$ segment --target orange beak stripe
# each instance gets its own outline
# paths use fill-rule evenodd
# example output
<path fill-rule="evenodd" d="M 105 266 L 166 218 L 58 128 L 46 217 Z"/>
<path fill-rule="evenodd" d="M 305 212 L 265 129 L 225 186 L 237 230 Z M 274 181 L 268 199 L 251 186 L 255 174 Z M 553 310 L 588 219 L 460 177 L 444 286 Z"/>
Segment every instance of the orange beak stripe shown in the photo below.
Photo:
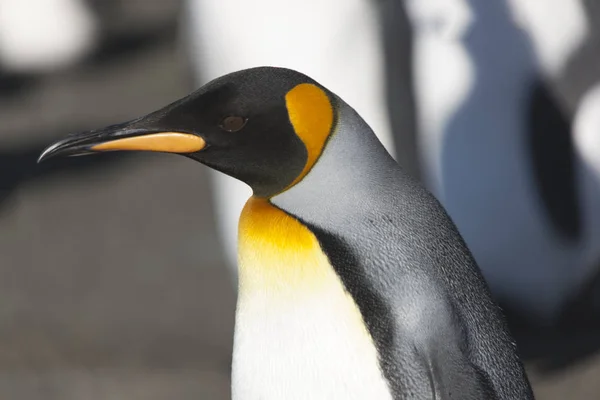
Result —
<path fill-rule="evenodd" d="M 191 134 L 175 132 L 162 132 L 113 140 L 98 144 L 91 147 L 91 151 L 147 151 L 177 153 L 190 153 L 202 150 L 206 144 L 205 140 L 198 136 Z"/>

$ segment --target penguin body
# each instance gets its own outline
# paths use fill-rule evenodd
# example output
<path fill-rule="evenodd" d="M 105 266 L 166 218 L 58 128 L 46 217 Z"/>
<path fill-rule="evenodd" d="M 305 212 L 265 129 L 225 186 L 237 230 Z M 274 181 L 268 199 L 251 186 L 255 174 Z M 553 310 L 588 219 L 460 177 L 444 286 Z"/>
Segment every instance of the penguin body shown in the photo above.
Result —
<path fill-rule="evenodd" d="M 230 74 L 211 82 L 192 95 L 143 118 L 101 130 L 77 135 L 51 146 L 40 158 L 112 150 L 149 150 L 181 153 L 249 184 L 254 193 L 241 214 L 239 230 L 239 290 L 233 362 L 232 389 L 234 399 L 495 399 L 533 399 L 532 391 L 505 324 L 472 257 L 445 211 L 430 193 L 403 172 L 362 119 L 349 105 L 307 76 L 284 68 L 255 68 Z"/>

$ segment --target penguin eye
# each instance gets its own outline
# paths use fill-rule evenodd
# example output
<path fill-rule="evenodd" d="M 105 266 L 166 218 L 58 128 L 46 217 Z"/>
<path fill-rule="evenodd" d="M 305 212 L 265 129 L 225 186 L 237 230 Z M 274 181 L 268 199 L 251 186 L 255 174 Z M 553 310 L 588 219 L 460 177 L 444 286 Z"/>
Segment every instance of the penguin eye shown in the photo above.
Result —
<path fill-rule="evenodd" d="M 223 119 L 220 124 L 220 128 L 226 131 L 230 132 L 234 132 L 238 131 L 244 127 L 248 119 L 242 117 L 236 116 L 228 116 Z"/>

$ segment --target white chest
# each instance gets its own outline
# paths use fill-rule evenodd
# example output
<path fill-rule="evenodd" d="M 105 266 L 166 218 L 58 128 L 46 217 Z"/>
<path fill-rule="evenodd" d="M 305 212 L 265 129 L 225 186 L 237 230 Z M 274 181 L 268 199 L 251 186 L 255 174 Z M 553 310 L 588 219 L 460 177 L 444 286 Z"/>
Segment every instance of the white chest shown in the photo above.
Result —
<path fill-rule="evenodd" d="M 233 400 L 309 399 L 313 400 L 326 399 L 391 399 L 387 385 L 379 368 L 376 351 L 352 302 L 340 288 L 323 293 L 288 293 L 287 298 L 274 297 L 266 293 L 242 299 L 238 307 L 236 325 L 233 368 Z"/>
<path fill-rule="evenodd" d="M 313 400 L 352 399 L 391 400 L 389 389 L 380 369 L 376 349 L 353 299 L 345 291 L 340 280 L 326 258 L 313 234 L 297 221 L 265 202 L 249 200 L 240 219 L 239 266 L 240 278 L 233 361 L 232 394 L 233 400 Z"/>

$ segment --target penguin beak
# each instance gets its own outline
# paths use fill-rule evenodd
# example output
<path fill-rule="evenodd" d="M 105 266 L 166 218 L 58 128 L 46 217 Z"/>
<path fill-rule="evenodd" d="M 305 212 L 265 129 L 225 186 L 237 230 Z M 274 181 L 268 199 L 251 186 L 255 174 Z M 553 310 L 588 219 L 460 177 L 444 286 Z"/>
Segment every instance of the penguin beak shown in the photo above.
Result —
<path fill-rule="evenodd" d="M 204 139 L 194 134 L 178 132 L 167 132 L 156 130 L 141 129 L 136 127 L 131 122 L 107 127 L 103 129 L 74 134 L 50 146 L 44 150 L 38 159 L 38 163 L 57 156 L 77 156 L 109 151 L 147 151 L 183 154 L 196 152 L 202 150 L 206 144 Z"/>

